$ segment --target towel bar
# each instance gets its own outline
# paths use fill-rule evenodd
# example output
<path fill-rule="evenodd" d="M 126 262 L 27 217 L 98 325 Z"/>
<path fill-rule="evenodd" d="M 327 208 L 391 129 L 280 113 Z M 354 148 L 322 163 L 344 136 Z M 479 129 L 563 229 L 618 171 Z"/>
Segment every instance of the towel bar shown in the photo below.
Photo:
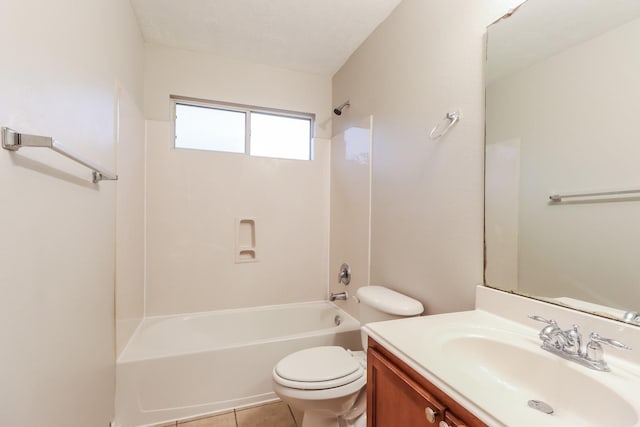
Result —
<path fill-rule="evenodd" d="M 11 151 L 17 151 L 23 147 L 42 147 L 49 148 L 58 153 L 70 159 L 75 161 L 92 170 L 92 182 L 97 183 L 103 180 L 118 180 L 117 175 L 102 168 L 74 153 L 66 149 L 59 143 L 51 137 L 23 134 L 6 127 L 2 127 L 1 132 L 2 144 L 2 148 Z"/>

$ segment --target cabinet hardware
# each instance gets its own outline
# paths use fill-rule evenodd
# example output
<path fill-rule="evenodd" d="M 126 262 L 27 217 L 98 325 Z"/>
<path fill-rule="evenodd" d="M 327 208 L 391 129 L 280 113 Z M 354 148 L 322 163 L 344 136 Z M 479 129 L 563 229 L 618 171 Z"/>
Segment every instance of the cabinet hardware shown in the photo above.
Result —
<path fill-rule="evenodd" d="M 435 409 L 435 410 L 429 407 L 425 408 L 425 414 L 426 418 L 431 424 L 435 424 L 436 418 L 439 414 L 439 410 Z"/>

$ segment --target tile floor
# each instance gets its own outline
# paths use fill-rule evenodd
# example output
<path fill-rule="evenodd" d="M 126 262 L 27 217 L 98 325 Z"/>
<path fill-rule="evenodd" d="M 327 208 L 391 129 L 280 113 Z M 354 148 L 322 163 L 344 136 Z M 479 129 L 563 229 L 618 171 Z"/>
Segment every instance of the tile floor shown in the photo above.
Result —
<path fill-rule="evenodd" d="M 297 411 L 295 411 L 282 401 L 277 401 L 246 408 L 238 409 L 223 413 L 173 422 L 160 424 L 154 427 L 300 427 L 302 423 L 302 414 Z"/>

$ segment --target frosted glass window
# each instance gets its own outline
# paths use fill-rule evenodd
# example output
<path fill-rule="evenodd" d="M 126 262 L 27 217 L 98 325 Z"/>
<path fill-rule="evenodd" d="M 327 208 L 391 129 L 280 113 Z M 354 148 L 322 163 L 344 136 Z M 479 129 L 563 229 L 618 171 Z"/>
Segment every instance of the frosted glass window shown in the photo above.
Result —
<path fill-rule="evenodd" d="M 251 133 L 250 144 L 250 155 L 257 156 L 289 159 L 310 160 L 311 125 L 311 119 L 299 118 L 252 112 L 250 120 Z"/>
<path fill-rule="evenodd" d="M 175 137 L 175 148 L 184 148 L 241 153 L 245 153 L 245 127 L 246 113 L 201 106 L 187 105 L 176 103 Z"/>
<path fill-rule="evenodd" d="M 175 108 L 175 147 L 180 148 L 240 153 L 255 156 L 300 160 L 311 160 L 311 142 L 313 119 L 313 114 L 293 112 L 235 104 L 221 103 L 184 99 L 173 96 Z"/>

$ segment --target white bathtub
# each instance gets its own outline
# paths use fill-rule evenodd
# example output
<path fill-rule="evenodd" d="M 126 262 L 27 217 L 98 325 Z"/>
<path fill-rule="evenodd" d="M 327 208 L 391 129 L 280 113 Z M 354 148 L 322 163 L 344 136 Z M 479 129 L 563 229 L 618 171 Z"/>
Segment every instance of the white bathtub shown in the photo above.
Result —
<path fill-rule="evenodd" d="M 117 361 L 116 408 L 116 427 L 126 427 L 148 425 L 239 407 L 275 399 L 275 395 L 271 389 L 271 371 L 277 360 L 294 351 L 320 345 L 338 345 L 353 349 L 361 349 L 359 322 L 331 302 L 316 302 L 218 311 L 185 315 L 145 318 Z M 335 316 L 340 316 L 342 322 L 337 327 L 334 322 Z"/>

